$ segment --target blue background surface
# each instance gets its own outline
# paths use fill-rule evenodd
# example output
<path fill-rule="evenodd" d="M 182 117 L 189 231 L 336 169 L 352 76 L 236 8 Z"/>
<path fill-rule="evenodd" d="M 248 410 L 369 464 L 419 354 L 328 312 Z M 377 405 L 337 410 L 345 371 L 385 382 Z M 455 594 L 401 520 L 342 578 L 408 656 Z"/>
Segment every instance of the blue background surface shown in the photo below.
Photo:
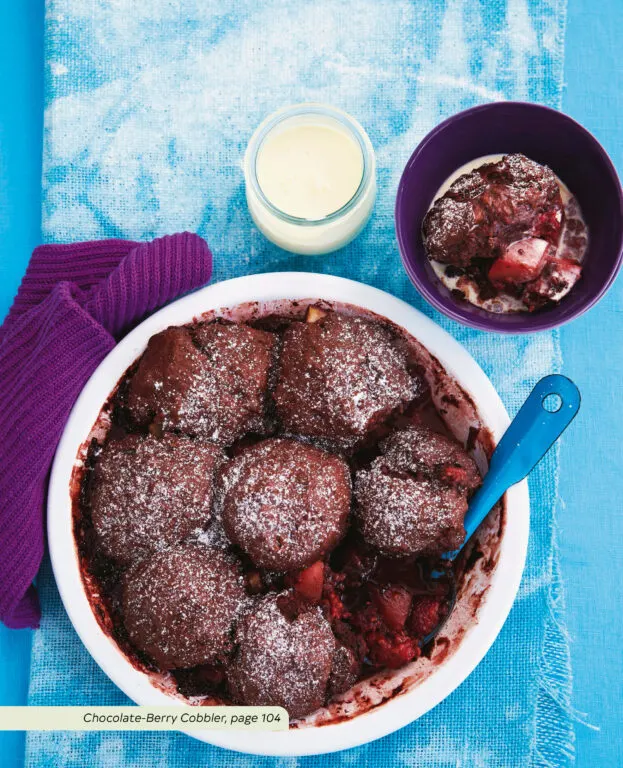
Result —
<path fill-rule="evenodd" d="M 619 279 L 603 302 L 589 314 L 562 330 L 563 371 L 577 382 L 583 394 L 583 406 L 571 438 L 562 442 L 560 493 L 567 507 L 560 519 L 562 570 L 565 578 L 574 675 L 574 705 L 599 731 L 577 724 L 577 765 L 604 767 L 623 765 L 623 743 L 619 733 L 623 695 L 623 620 L 619 608 L 621 588 L 619 543 L 623 535 L 620 495 L 623 488 L 620 465 L 623 405 L 618 394 L 623 373 L 623 280 Z M 6 312 L 25 268 L 31 249 L 39 241 L 43 42 L 43 0 L 23 0 L 19 3 L 2 3 L 0 21 L 0 317 Z M 562 108 L 589 128 L 605 146 L 621 173 L 623 169 L 623 129 L 616 126 L 623 104 L 623 72 L 620 66 L 617 28 L 623 20 L 620 0 L 603 0 L 597 6 L 589 0 L 569 0 L 565 69 L 567 83 Z M 0 633 L 0 704 L 24 702 L 30 643 L 29 632 L 10 632 L 1 628 Z M 0 737 L 1 765 L 21 765 L 22 737 L 13 734 Z"/>
<path fill-rule="evenodd" d="M 43 86 L 43 0 L 24 0 L 20 3 L 3 2 L 0 7 L 0 317 L 4 317 L 16 292 L 31 251 L 40 241 L 40 218 Z M 30 656 L 30 630 L 11 631 L 0 626 L 0 704 L 23 704 L 26 697 Z M 25 737 L 20 733 L 0 734 L 0 764 L 9 768 L 21 765 Z"/>

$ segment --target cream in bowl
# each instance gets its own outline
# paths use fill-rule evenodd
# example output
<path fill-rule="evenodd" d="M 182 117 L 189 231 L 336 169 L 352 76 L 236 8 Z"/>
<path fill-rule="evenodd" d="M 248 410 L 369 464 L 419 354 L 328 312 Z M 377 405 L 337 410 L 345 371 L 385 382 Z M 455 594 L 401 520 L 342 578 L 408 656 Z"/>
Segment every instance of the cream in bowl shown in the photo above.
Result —
<path fill-rule="evenodd" d="M 116 347 L 92 378 L 77 403 L 59 447 L 51 481 L 48 518 L 51 557 L 59 589 L 70 618 L 91 654 L 115 683 L 139 704 L 162 704 L 228 699 L 227 691 L 204 665 L 203 653 L 233 655 L 233 698 L 248 700 L 257 689 L 243 690 L 251 676 L 244 669 L 254 652 L 269 650 L 268 632 L 290 631 L 282 622 L 292 605 L 274 606 L 281 592 L 304 592 L 314 607 L 305 624 L 319 639 L 313 657 L 303 659 L 325 677 L 320 691 L 300 708 L 288 732 L 247 734 L 243 744 L 236 733 L 207 731 L 198 737 L 221 746 L 259 754 L 285 755 L 330 752 L 370 741 L 414 720 L 450 693 L 471 671 L 493 642 L 512 604 L 520 579 L 527 546 L 528 504 L 525 482 L 507 492 L 504 515 L 494 511 L 473 542 L 481 557 L 468 558 L 460 574 L 456 605 L 433 644 L 413 653 L 401 642 L 402 658 L 382 659 L 379 653 L 391 649 L 382 642 L 375 647 L 376 664 L 338 691 L 326 689 L 329 657 L 337 650 L 334 626 L 317 602 L 318 566 L 301 581 L 305 562 L 324 560 L 326 579 L 344 572 L 344 564 L 330 559 L 346 541 L 353 517 L 345 518 L 342 502 L 348 494 L 345 465 L 357 476 L 351 462 L 360 450 L 360 438 L 387 418 L 410 417 L 409 400 L 433 431 L 442 429 L 457 451 L 467 450 L 482 475 L 492 447 L 508 425 L 508 418 L 491 384 L 465 350 L 432 322 L 401 301 L 367 286 L 330 276 L 290 273 L 253 276 L 214 285 L 172 304 L 143 323 Z M 111 509 L 111 497 L 99 498 L 99 555 L 115 561 L 120 572 L 133 571 L 125 596 L 100 581 L 83 536 L 86 510 L 82 505 L 94 490 L 83 477 L 103 459 L 97 447 L 115 441 L 127 454 L 121 479 L 127 482 L 126 460 L 141 465 L 141 453 L 127 442 L 116 408 L 128 379 L 138 372 L 150 339 L 165 331 L 178 334 L 199 333 L 204 343 L 225 328 L 239 329 L 257 350 L 271 350 L 271 334 L 317 334 L 327 324 L 331 339 L 335 314 L 348 319 L 344 327 L 368 323 L 385 347 L 382 364 L 403 372 L 394 388 L 368 403 L 355 391 L 346 400 L 364 405 L 336 422 L 327 411 L 323 420 L 301 420 L 301 409 L 282 399 L 290 432 L 299 435 L 295 448 L 284 435 L 253 437 L 262 403 L 249 395 L 247 412 L 201 414 L 188 408 L 171 412 L 166 401 L 142 411 L 144 387 L 135 388 L 131 406 L 137 420 L 148 419 L 151 427 L 138 442 L 150 444 L 143 467 L 155 460 L 167 468 L 176 450 L 203 451 L 197 460 L 213 468 L 223 450 L 231 495 L 212 505 L 203 490 L 204 474 L 175 483 L 175 493 L 195 499 L 197 519 L 188 519 L 188 530 L 162 528 L 162 541 L 156 541 L 137 519 L 130 527 L 135 549 L 141 551 L 140 565 L 126 564 L 135 556 L 101 519 L 119 523 L 119 510 Z M 283 549 L 277 564 L 236 512 L 237 500 L 248 506 L 250 481 L 255 494 L 275 500 L 275 493 L 263 494 L 253 452 L 260 450 L 261 463 L 277 467 L 297 453 L 306 456 L 288 481 L 313 487 L 314 479 L 301 476 L 319 466 L 327 482 L 319 489 L 322 499 L 331 485 L 333 513 L 326 527 L 304 534 L 298 546 Z M 157 586 L 159 612 L 148 618 L 149 593 L 166 569 L 182 591 L 190 586 L 194 601 L 210 603 L 211 611 L 175 637 L 177 645 L 158 646 L 157 618 L 173 618 L 168 577 Z M 422 596 L 413 583 L 410 607 L 400 600 L 411 637 L 424 616 L 412 613 Z M 205 559 L 206 550 L 222 547 L 221 532 L 213 528 L 221 514 L 227 539 L 236 538 L 238 549 Z M 265 573 L 295 565 L 286 584 L 266 584 Z M 392 624 L 402 623 L 396 602 L 379 595 Z M 232 648 L 226 627 L 233 616 L 243 630 Z M 239 555 L 241 548 L 268 568 L 250 568 Z M 250 623 L 236 616 L 243 601 L 254 618 Z M 239 649 L 259 633 L 267 643 L 253 642 L 241 657 Z M 187 429 L 203 437 L 184 440 L 177 433 Z M 262 443 L 282 440 L 268 457 Z M 125 607 L 119 614 L 125 629 L 114 609 L 115 593 Z M 365 461 L 384 470 L 373 450 Z M 203 574 L 201 591 L 191 585 L 197 573 Z M 222 443 L 218 448 L 204 446 L 208 436 Z M 261 377 L 247 382 L 252 389 L 264 386 Z M 259 371 L 265 358 L 262 352 L 253 368 Z M 165 441 L 154 456 L 155 440 Z M 455 483 L 456 474 L 438 480 Z M 201 642 L 193 642 L 194 633 L 202 633 Z M 160 525 L 154 508 L 153 528 Z M 162 388 L 152 387 L 158 399 Z M 365 501 L 365 473 L 361 499 Z"/>
<path fill-rule="evenodd" d="M 360 232 L 370 216 L 376 196 L 375 161 L 372 145 L 362 126 L 346 113 L 327 105 L 303 104 L 280 110 L 267 118 L 253 134 L 245 155 L 244 166 L 247 201 L 254 222 L 267 238 L 287 251 L 304 254 L 323 254 L 344 246 Z"/>

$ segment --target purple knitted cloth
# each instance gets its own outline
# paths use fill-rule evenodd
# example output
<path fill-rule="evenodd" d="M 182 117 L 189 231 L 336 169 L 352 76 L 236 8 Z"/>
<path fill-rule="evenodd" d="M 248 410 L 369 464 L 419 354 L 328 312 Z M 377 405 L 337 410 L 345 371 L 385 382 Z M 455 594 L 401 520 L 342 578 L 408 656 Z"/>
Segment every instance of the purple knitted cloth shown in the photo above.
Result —
<path fill-rule="evenodd" d="M 35 250 L 14 303 L 0 331 L 0 619 L 11 628 L 38 627 L 40 612 L 37 596 L 32 584 L 44 552 L 44 509 L 48 473 L 62 430 L 77 396 L 92 373 L 120 337 L 147 314 L 176 297 L 210 281 L 213 260 L 207 244 L 196 235 L 185 233 L 160 238 L 150 243 L 111 240 L 39 247 Z"/>

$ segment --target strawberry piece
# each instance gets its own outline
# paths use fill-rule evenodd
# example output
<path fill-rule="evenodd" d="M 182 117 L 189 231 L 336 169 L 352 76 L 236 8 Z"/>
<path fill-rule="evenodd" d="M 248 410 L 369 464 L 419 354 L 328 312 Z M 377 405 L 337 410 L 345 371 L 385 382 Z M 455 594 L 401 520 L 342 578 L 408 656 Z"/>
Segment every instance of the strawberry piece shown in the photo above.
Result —
<path fill-rule="evenodd" d="M 440 602 L 437 598 L 424 596 L 417 598 L 414 602 L 409 624 L 409 629 L 411 634 L 419 638 L 424 638 L 433 631 L 440 621 L 439 611 L 440 607 Z"/>
<path fill-rule="evenodd" d="M 320 560 L 306 568 L 293 575 L 292 580 L 292 585 L 298 594 L 310 601 L 315 603 L 319 602 L 322 595 L 324 576 L 324 563 Z"/>
<path fill-rule="evenodd" d="M 532 229 L 532 234 L 546 240 L 555 245 L 558 243 L 562 226 L 562 211 L 557 207 L 552 207 L 542 212 L 537 216 Z"/>
<path fill-rule="evenodd" d="M 403 629 L 411 609 L 412 596 L 404 587 L 398 586 L 390 586 L 373 592 L 373 598 L 379 613 L 384 622 L 388 628 L 394 631 L 399 631 Z"/>
<path fill-rule="evenodd" d="M 447 465 L 441 469 L 441 479 L 451 485 L 459 485 L 463 486 L 467 484 L 468 479 L 467 470 L 463 467 L 451 465 Z"/>
<path fill-rule="evenodd" d="M 369 648 L 369 656 L 374 665 L 395 669 L 399 668 L 420 656 L 420 649 L 417 641 L 402 632 L 391 635 L 379 632 L 373 632 L 365 637 Z"/>
<path fill-rule="evenodd" d="M 502 256 L 494 262 L 488 273 L 489 279 L 494 286 L 499 289 L 509 284 L 523 284 L 535 279 L 541 272 L 545 263 L 545 255 L 549 245 L 546 241 L 538 238 L 526 238 L 510 244 Z"/>

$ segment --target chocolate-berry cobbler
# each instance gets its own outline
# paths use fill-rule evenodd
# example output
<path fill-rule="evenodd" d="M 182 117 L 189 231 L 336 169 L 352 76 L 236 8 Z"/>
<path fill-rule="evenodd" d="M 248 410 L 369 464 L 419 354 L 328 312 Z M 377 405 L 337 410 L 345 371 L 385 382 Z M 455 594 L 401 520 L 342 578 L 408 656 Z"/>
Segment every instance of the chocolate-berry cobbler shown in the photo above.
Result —
<path fill-rule="evenodd" d="M 446 428 L 442 416 L 454 401 L 450 395 L 436 403 L 420 360 L 396 327 L 376 316 L 335 311 L 319 304 L 290 315 L 268 314 L 244 322 L 213 319 L 167 330 L 152 336 L 142 357 L 126 372 L 106 406 L 105 429 L 93 434 L 80 466 L 73 518 L 83 574 L 97 618 L 137 667 L 173 681 L 180 696 L 197 700 L 285 706 L 293 718 L 304 717 L 379 671 L 399 668 L 427 653 L 427 637 L 449 613 L 455 574 L 439 557 L 462 544 L 467 501 L 482 481 L 475 462 Z M 447 258 L 460 259 L 447 244 Z M 445 578 L 431 575 L 445 567 Z"/>
<path fill-rule="evenodd" d="M 582 269 L 581 263 L 587 246 L 588 234 L 577 201 L 548 167 L 533 161 L 521 154 L 510 154 L 495 162 L 487 162 L 459 176 L 434 203 L 424 219 L 422 228 L 425 247 L 436 273 L 457 299 L 467 300 L 490 311 L 499 312 L 532 311 L 558 303 L 571 289 L 580 277 Z"/>

